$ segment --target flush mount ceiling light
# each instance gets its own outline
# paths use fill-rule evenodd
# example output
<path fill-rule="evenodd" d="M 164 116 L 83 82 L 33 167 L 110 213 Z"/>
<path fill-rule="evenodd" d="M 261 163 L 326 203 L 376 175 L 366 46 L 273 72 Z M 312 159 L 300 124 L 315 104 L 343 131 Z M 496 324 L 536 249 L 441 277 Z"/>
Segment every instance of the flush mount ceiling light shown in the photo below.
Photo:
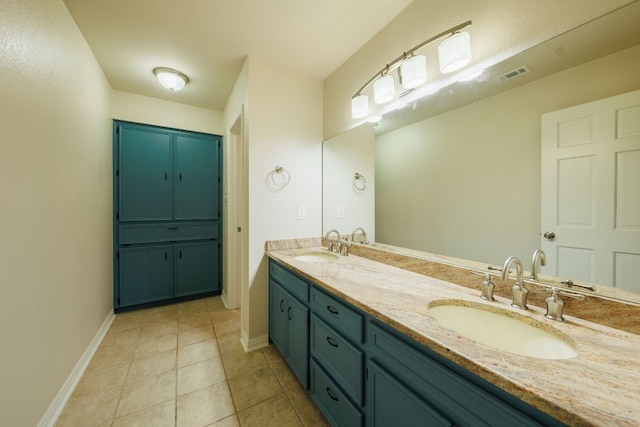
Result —
<path fill-rule="evenodd" d="M 438 48 L 438 56 L 441 73 L 447 73 L 460 69 L 471 60 L 470 37 L 468 32 L 458 32 L 473 23 L 471 21 L 467 21 L 440 33 L 424 41 L 401 55 L 383 68 L 364 84 L 352 97 L 352 115 L 354 119 L 366 117 L 369 112 L 368 96 L 362 93 L 373 83 L 374 103 L 381 104 L 391 101 L 396 95 L 396 82 L 392 72 L 398 69 L 399 84 L 406 90 L 411 90 L 424 84 L 427 80 L 427 63 L 425 55 L 415 55 L 416 51 L 445 36 L 450 35 Z"/>
<path fill-rule="evenodd" d="M 188 77 L 184 74 L 179 71 L 173 69 L 162 67 L 158 67 L 153 70 L 153 72 L 160 83 L 164 87 L 168 90 L 173 91 L 178 91 L 184 88 L 184 87 L 189 81 Z"/>

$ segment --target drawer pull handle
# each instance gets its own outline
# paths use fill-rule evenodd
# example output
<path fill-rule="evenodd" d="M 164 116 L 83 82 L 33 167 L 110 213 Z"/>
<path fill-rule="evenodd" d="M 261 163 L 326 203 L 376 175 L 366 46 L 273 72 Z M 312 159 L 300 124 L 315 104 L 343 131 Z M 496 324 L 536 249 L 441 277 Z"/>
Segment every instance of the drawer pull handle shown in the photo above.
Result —
<path fill-rule="evenodd" d="M 169 227 L 168 229 L 169 231 L 173 231 L 178 230 L 178 227 Z"/>
<path fill-rule="evenodd" d="M 326 392 L 331 399 L 337 402 L 339 401 L 338 397 L 334 396 L 332 393 L 330 388 L 328 387 L 326 387 Z"/>
<path fill-rule="evenodd" d="M 287 313 L 288 320 L 292 320 L 292 309 L 290 306 L 288 309 L 288 315 Z"/>
<path fill-rule="evenodd" d="M 281 299 L 279 307 L 280 307 L 280 311 L 283 312 L 284 312 L 284 301 L 285 300 Z"/>
<path fill-rule="evenodd" d="M 338 310 L 335 309 L 329 305 L 327 305 L 327 310 L 331 313 L 335 315 L 338 315 L 339 314 Z"/>
<path fill-rule="evenodd" d="M 327 343 L 333 347 L 337 348 L 339 347 L 338 343 L 336 343 L 333 339 L 328 336 L 326 338 Z"/>

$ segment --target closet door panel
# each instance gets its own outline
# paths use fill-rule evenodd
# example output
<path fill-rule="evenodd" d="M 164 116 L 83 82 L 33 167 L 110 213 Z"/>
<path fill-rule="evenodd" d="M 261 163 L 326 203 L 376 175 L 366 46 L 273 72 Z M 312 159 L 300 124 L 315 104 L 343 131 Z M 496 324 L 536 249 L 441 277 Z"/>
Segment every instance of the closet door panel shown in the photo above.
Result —
<path fill-rule="evenodd" d="M 192 135 L 180 134 L 176 136 L 175 146 L 174 211 L 176 220 L 218 220 L 219 212 L 218 202 L 219 198 L 218 167 L 218 138 L 202 135 Z"/>
<path fill-rule="evenodd" d="M 172 146 L 170 133 L 132 125 L 121 125 L 119 129 L 119 222 L 171 220 L 173 215 L 172 194 Z"/>

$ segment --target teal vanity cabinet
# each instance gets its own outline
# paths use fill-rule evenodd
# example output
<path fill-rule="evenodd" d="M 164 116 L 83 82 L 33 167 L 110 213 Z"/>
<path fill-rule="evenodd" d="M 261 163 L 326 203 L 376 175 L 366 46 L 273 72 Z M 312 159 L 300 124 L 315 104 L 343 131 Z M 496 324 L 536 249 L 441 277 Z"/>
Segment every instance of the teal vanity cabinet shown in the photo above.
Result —
<path fill-rule="evenodd" d="M 309 294 L 309 284 L 303 279 L 274 261 L 270 259 L 269 266 L 269 336 L 271 340 L 283 356 L 303 386 L 307 389 L 309 384 L 309 310 L 308 306 Z"/>
<path fill-rule="evenodd" d="M 221 221 L 220 206 L 222 161 L 220 136 L 189 132 L 114 120 L 114 309 L 119 309 L 204 294 L 220 292 L 221 286 Z"/>
<path fill-rule="evenodd" d="M 563 426 L 560 422 L 479 377 L 333 294 L 314 284 L 310 285 L 271 259 L 270 300 L 270 336 L 282 353 L 296 339 L 298 345 L 309 343 L 308 354 L 311 396 L 331 425 L 339 427 L 454 426 Z M 310 312 L 307 340 L 304 329 L 293 334 L 287 330 L 287 311 L 291 300 L 304 301 L 308 291 Z M 296 324 L 302 329 L 304 321 Z M 295 363 L 305 364 L 300 360 Z"/>

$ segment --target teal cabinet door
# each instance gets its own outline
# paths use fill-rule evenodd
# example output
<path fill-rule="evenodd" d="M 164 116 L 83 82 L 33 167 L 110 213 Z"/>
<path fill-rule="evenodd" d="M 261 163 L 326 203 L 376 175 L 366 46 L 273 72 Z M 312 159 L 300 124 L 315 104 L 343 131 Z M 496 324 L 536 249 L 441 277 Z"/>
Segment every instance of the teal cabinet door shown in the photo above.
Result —
<path fill-rule="evenodd" d="M 219 290 L 220 286 L 219 261 L 219 250 L 217 241 L 205 241 L 192 243 L 178 244 L 174 245 L 175 275 L 175 296 L 178 297 Z"/>
<path fill-rule="evenodd" d="M 219 208 L 218 204 L 219 198 L 218 138 L 206 135 L 194 135 L 178 134 L 175 140 L 174 175 L 174 215 L 176 220 L 213 220 L 219 218 Z"/>
<path fill-rule="evenodd" d="M 173 294 L 173 250 L 172 245 L 159 245 L 155 246 L 127 247 L 119 249 L 119 284 L 120 306 L 126 306 L 147 303 L 171 298 Z"/>
<path fill-rule="evenodd" d="M 118 218 L 120 222 L 131 221 L 148 221 L 171 220 L 173 215 L 173 167 L 171 134 L 165 131 L 131 124 L 120 124 L 118 128 L 118 154 L 119 199 L 118 203 L 119 209 Z"/>
<path fill-rule="evenodd" d="M 438 426 L 449 427 L 454 425 L 451 421 L 445 418 L 392 376 L 374 362 L 370 362 L 368 369 L 368 393 L 369 399 L 368 426 L 373 427 L 419 426 Z"/>
<path fill-rule="evenodd" d="M 269 335 L 272 341 L 281 354 L 286 355 L 286 337 L 287 331 L 286 316 L 288 300 L 287 294 L 285 290 L 273 280 L 270 280 L 269 293 Z"/>
<path fill-rule="evenodd" d="M 288 336 L 287 337 L 287 360 L 292 369 L 300 381 L 306 388 L 308 383 L 309 365 L 309 308 L 293 297 L 290 297 L 288 302 L 287 315 Z"/>

